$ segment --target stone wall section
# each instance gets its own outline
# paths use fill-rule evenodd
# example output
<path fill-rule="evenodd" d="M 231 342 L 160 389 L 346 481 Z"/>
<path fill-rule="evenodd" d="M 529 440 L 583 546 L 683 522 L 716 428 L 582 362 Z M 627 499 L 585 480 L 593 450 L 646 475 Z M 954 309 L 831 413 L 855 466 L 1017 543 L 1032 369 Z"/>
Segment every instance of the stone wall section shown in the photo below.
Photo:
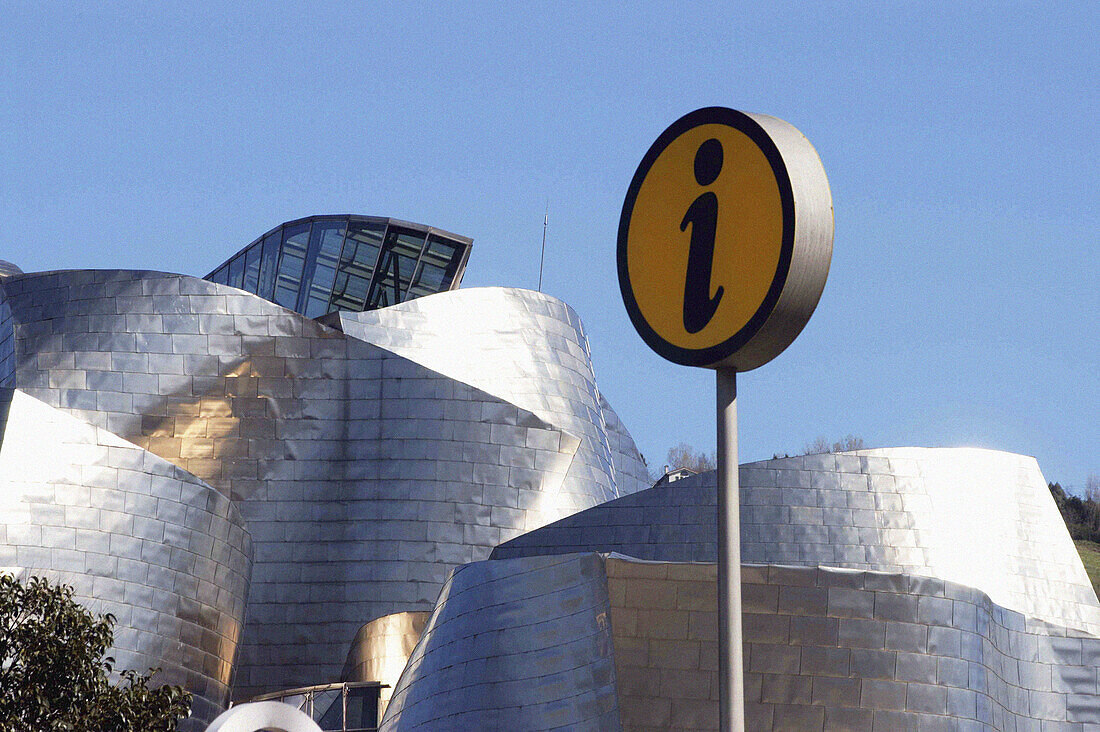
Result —
<path fill-rule="evenodd" d="M 798 567 L 744 565 L 742 571 L 746 728 L 756 730 L 1085 730 L 1100 722 L 1100 697 L 1097 693 L 1100 638 L 1033 620 L 994 604 L 985 593 L 953 583 L 902 574 Z M 714 564 L 644 563 L 612 556 L 606 560 L 620 710 L 624 730 L 717 730 L 717 652 L 716 574 Z"/>

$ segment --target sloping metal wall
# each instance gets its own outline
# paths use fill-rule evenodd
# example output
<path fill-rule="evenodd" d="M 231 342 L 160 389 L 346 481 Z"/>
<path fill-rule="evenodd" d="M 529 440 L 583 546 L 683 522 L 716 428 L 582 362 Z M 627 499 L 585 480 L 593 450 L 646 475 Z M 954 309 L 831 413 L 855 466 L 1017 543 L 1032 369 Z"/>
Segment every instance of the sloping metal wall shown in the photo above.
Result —
<path fill-rule="evenodd" d="M 186 276 L 130 271 L 68 271 L 10 276 L 0 281 L 0 293 L 10 309 L 14 348 L 7 381 L 53 407 L 131 441 L 208 483 L 238 505 L 254 541 L 255 555 L 245 627 L 233 684 L 235 698 L 338 678 L 357 630 L 372 620 L 393 613 L 431 609 L 449 568 L 484 558 L 501 541 L 621 494 L 605 440 L 603 458 L 581 443 L 586 439 L 553 421 L 568 409 L 543 416 L 494 394 L 235 289 Z M 553 393 L 561 385 L 548 373 L 541 390 Z M 582 364 L 587 352 L 576 352 L 573 359 Z"/>
<path fill-rule="evenodd" d="M 383 720 L 382 730 L 539 729 L 714 730 L 718 728 L 716 565 L 705 563 L 644 562 L 616 555 L 572 554 L 482 562 L 459 569 L 441 599 Z M 1100 638 L 1005 609 L 979 590 L 944 580 L 901 573 L 809 567 L 743 565 L 746 728 L 752 730 L 1086 730 L 1100 724 L 1100 698 L 1095 687 Z M 615 673 L 605 671 L 601 643 L 609 633 Z M 610 610 L 609 628 L 597 620 L 604 606 Z M 609 682 L 616 704 L 607 698 Z"/>
<path fill-rule="evenodd" d="M 642 457 L 614 411 L 599 392 L 586 334 L 578 314 L 564 302 L 545 294 L 513 288 L 489 287 L 464 289 L 428 296 L 389 308 L 361 313 L 340 312 L 343 331 L 513 403 L 579 437 L 581 464 L 568 475 L 561 492 L 567 496 L 575 492 L 587 497 L 595 484 L 607 501 L 651 486 Z"/>
<path fill-rule="evenodd" d="M 1100 605 L 1034 458 L 995 451 L 965 448 L 895 448 L 770 460 L 741 466 L 741 551 L 744 562 L 868 569 L 937 577 L 980 589 L 1001 605 L 1034 617 L 1096 633 L 1100 631 Z M 492 553 L 497 558 L 581 551 L 615 551 L 638 558 L 671 561 L 716 561 L 715 474 L 707 473 L 649 489 L 584 511 L 503 544 Z"/>
<path fill-rule="evenodd" d="M 607 587 L 602 558 L 593 554 L 468 564 L 456 570 L 445 585 L 436 608 L 390 700 L 379 730 L 448 729 L 493 730 L 541 730 L 558 729 L 612 731 L 619 728 Z"/>
<path fill-rule="evenodd" d="M 226 496 L 173 465 L 107 431 L 51 407 L 18 390 L 0 389 L 4 415 L 0 460 L 0 567 L 21 577 L 41 576 L 73 586 L 76 600 L 95 613 L 112 613 L 117 619 L 112 653 L 118 670 L 162 668 L 154 683 L 183 684 L 194 693 L 193 715 L 199 720 L 211 721 L 228 701 L 233 660 L 241 639 L 253 548 L 240 513 Z"/>

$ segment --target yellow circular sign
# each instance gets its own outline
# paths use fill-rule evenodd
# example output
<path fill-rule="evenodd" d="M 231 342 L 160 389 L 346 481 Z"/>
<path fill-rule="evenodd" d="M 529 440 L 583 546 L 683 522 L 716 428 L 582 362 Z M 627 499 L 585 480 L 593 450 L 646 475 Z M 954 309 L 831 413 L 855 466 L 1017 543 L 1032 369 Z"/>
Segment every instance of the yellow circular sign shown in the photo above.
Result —
<path fill-rule="evenodd" d="M 730 366 L 746 371 L 777 355 L 800 331 L 810 313 L 791 332 L 791 323 L 767 325 L 780 313 L 793 265 L 803 270 L 796 254 L 799 230 L 796 212 L 802 180 L 792 179 L 782 151 L 759 120 L 791 127 L 772 118 L 761 118 L 722 108 L 702 108 L 680 119 L 661 135 L 643 159 L 628 191 L 619 228 L 618 257 L 620 285 L 630 317 L 647 343 L 662 356 L 678 363 L 700 366 Z M 832 214 L 828 203 L 828 254 L 813 268 L 817 285 L 810 311 L 820 295 L 831 254 Z M 797 298 L 803 308 L 806 293 Z"/>

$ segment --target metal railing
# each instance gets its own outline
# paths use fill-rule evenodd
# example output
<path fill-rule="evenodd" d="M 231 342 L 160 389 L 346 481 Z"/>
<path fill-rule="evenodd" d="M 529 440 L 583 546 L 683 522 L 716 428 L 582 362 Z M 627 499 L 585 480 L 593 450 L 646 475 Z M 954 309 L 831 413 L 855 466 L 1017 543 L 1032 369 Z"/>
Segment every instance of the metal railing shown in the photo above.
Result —
<path fill-rule="evenodd" d="M 378 682 L 341 682 L 288 689 L 252 697 L 249 702 L 268 701 L 278 701 L 295 707 L 306 714 L 321 727 L 324 732 L 377 732 L 379 697 L 381 689 L 389 686 Z"/>

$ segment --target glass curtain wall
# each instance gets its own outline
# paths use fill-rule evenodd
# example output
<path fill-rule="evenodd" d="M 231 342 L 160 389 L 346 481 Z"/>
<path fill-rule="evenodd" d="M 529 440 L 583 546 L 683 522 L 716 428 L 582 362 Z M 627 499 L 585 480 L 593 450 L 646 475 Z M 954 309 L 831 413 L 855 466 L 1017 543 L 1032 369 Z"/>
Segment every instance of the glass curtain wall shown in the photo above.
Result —
<path fill-rule="evenodd" d="M 261 251 L 262 247 L 258 244 L 254 244 L 245 251 L 244 277 L 241 289 L 255 293 L 257 290 L 259 280 Z"/>
<path fill-rule="evenodd" d="M 315 217 L 282 225 L 240 252 L 205 278 L 211 281 L 243 289 L 311 318 L 316 318 L 337 310 L 360 311 L 393 305 L 409 299 L 454 288 L 470 248 L 469 242 L 450 238 L 429 229 L 427 233 L 383 219 L 344 217 Z"/>
<path fill-rule="evenodd" d="M 421 257 L 412 279 L 411 285 L 405 296 L 405 300 L 449 289 L 453 280 L 460 261 L 459 247 L 454 243 L 450 243 L 435 234 L 428 237 L 428 244 Z"/>
<path fill-rule="evenodd" d="M 252 245 L 261 247 L 261 264 L 258 289 L 254 293 L 268 300 L 272 300 L 274 291 L 276 271 L 281 243 L 282 229 L 280 228 L 265 237 L 262 241 Z"/>
<path fill-rule="evenodd" d="M 348 226 L 347 235 L 338 267 L 329 311 L 338 310 L 361 311 L 366 309 L 366 303 L 386 228 L 385 223 L 363 222 L 351 221 Z"/>
<path fill-rule="evenodd" d="M 368 309 L 374 309 L 400 303 L 404 298 L 424 245 L 425 234 L 418 232 L 405 230 L 391 226 L 386 235 L 368 302 Z"/>
<path fill-rule="evenodd" d="M 305 275 L 301 286 L 301 298 L 296 309 L 307 317 L 314 318 L 327 314 L 330 310 L 330 302 L 333 292 L 333 286 L 345 239 L 346 225 L 345 221 L 317 221 L 313 223 Z"/>
<path fill-rule="evenodd" d="M 273 301 L 287 309 L 296 310 L 304 271 L 311 227 L 309 223 L 284 228 L 281 250 L 275 284 Z"/>

